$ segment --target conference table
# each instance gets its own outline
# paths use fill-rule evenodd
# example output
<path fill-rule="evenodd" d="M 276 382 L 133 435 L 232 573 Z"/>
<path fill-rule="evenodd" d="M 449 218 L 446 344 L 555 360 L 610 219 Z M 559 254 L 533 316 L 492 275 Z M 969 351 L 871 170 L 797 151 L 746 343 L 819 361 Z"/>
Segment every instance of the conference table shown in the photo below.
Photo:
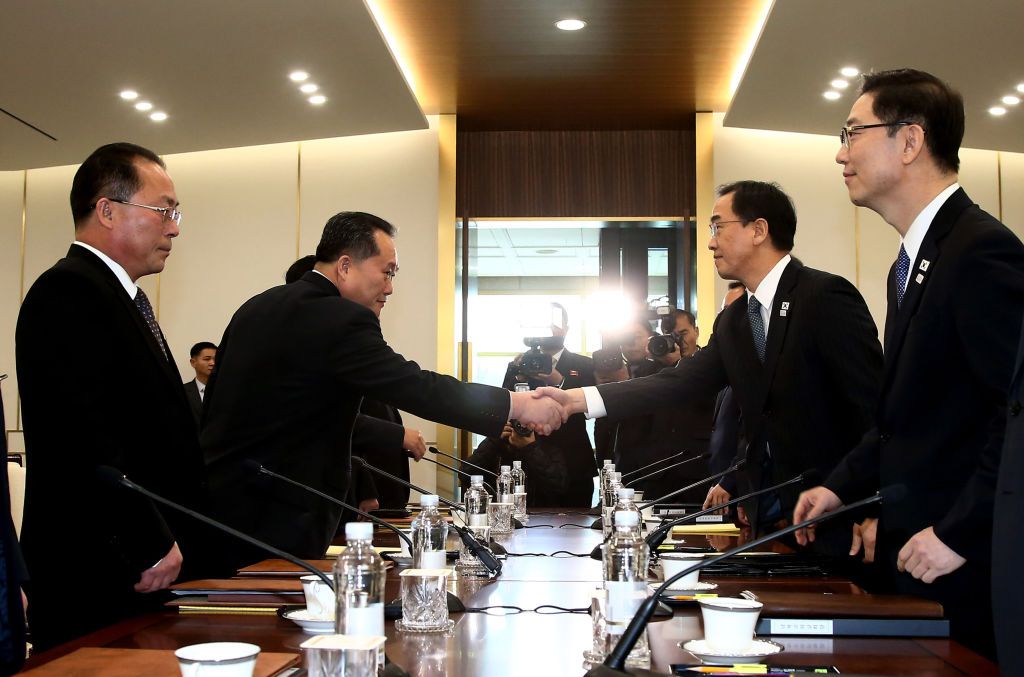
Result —
<path fill-rule="evenodd" d="M 386 622 L 386 655 L 415 677 L 532 675 L 581 675 L 585 672 L 583 654 L 592 642 L 591 618 L 586 612 L 593 590 L 601 585 L 601 563 L 588 557 L 530 556 L 525 553 L 588 553 L 602 540 L 601 531 L 584 528 L 595 518 L 580 514 L 541 510 L 531 515 L 528 526 L 501 540 L 509 553 L 500 576 L 493 579 L 455 578 L 449 588 L 470 608 L 506 606 L 520 608 L 453 614 L 455 627 L 449 634 L 421 634 L 396 631 L 393 621 Z M 842 674 L 943 676 L 1000 674 L 994 664 L 950 639 L 807 636 L 773 637 L 785 650 L 766 661 L 769 665 L 808 668 L 834 666 Z M 173 650 L 191 644 L 214 641 L 239 641 L 257 644 L 266 652 L 302 654 L 299 645 L 309 637 L 289 621 L 272 614 L 182 613 L 170 609 L 124 621 L 31 658 L 26 669 L 39 668 L 82 647 Z M 670 675 L 673 664 L 694 664 L 698 661 L 680 647 L 683 642 L 703 637 L 698 605 L 675 607 L 673 617 L 651 623 L 649 631 L 653 670 Z M 718 595 L 737 595 L 742 589 L 859 594 L 860 589 L 848 580 L 827 576 L 780 577 L 776 579 L 701 576 L 705 580 L 719 583 Z M 388 573 L 387 600 L 400 593 L 396 566 Z M 398 542 L 392 532 L 377 530 L 374 545 L 394 545 Z M 716 535 L 712 541 L 720 549 L 736 542 Z M 712 538 L 688 536 L 688 543 L 707 542 Z"/>

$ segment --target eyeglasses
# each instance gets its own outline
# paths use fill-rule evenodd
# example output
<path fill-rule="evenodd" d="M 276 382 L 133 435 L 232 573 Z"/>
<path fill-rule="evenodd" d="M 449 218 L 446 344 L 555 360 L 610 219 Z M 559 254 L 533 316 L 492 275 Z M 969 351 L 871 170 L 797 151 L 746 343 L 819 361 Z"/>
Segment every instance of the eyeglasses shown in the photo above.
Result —
<path fill-rule="evenodd" d="M 710 223 L 708 226 L 711 238 L 717 238 L 719 229 L 721 225 L 731 223 L 747 223 L 743 220 L 732 220 L 720 221 L 722 220 Z"/>
<path fill-rule="evenodd" d="M 910 121 L 898 121 L 896 122 L 848 126 L 841 128 L 839 136 L 842 143 L 849 151 L 852 132 L 868 129 L 883 127 L 903 126 L 916 124 Z"/>
<path fill-rule="evenodd" d="M 110 198 L 106 198 L 111 202 L 138 207 L 161 213 L 164 219 L 174 221 L 175 225 L 180 225 L 182 218 L 182 214 L 177 208 L 165 207 L 159 207 L 147 205 L 121 200 Z"/>

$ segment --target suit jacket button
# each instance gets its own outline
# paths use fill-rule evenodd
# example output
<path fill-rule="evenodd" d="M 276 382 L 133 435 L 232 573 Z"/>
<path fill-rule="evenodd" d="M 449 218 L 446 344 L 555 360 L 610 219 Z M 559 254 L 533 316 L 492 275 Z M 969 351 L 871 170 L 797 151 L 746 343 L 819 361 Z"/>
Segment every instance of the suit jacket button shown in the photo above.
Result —
<path fill-rule="evenodd" d="M 889 434 L 884 433 L 880 435 L 880 441 L 882 444 L 886 444 L 891 439 L 891 435 Z"/>
<path fill-rule="evenodd" d="M 1010 405 L 1010 414 L 1015 417 L 1019 415 L 1022 407 L 1020 400 L 1014 400 Z"/>

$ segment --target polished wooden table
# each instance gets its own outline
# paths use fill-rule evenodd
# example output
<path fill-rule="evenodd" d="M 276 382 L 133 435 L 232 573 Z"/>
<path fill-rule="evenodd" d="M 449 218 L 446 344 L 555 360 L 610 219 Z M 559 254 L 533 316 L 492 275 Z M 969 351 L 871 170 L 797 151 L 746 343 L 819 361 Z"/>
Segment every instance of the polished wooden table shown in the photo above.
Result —
<path fill-rule="evenodd" d="M 450 635 L 399 633 L 389 621 L 386 628 L 388 657 L 417 677 L 532 675 L 582 675 L 583 653 L 591 644 L 591 619 L 586 613 L 495 612 L 455 614 L 456 626 Z M 786 649 L 767 663 L 792 667 L 834 665 L 844 674 L 946 676 L 959 675 L 998 675 L 997 666 L 951 640 L 919 638 L 772 637 Z M 259 644 L 264 651 L 300 653 L 299 646 L 308 636 L 290 622 L 271 615 L 188 615 L 166 612 L 128 620 L 30 659 L 29 667 L 52 660 L 82 646 L 159 649 L 175 649 L 191 644 L 212 641 L 241 641 Z M 601 584 L 600 562 L 586 557 L 513 557 L 506 559 L 501 576 L 493 580 L 458 578 L 451 587 L 468 608 L 504 605 L 530 609 L 549 604 L 578 610 L 589 606 L 591 591 Z M 569 524 L 587 524 L 593 519 L 580 514 L 544 514 L 532 516 L 528 527 L 501 541 L 510 553 L 552 553 L 559 550 L 586 554 L 601 541 L 600 531 L 563 526 Z M 650 624 L 649 633 L 653 669 L 669 674 L 671 665 L 696 662 L 679 644 L 703 636 L 699 608 L 682 607 L 671 618 Z M 737 594 L 740 590 L 766 588 L 799 591 L 849 591 L 856 587 L 843 580 L 807 578 L 779 580 L 721 578 L 717 579 L 720 594 Z M 388 580 L 388 599 L 398 596 L 398 579 L 393 569 Z M 387 532 L 379 532 L 374 542 L 388 544 Z"/>

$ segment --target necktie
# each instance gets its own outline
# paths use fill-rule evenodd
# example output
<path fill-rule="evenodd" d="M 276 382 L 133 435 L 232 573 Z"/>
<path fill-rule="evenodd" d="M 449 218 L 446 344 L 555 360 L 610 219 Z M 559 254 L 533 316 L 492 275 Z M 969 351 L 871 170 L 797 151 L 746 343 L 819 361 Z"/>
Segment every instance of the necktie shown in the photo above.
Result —
<path fill-rule="evenodd" d="M 754 342 L 760 361 L 764 364 L 766 351 L 766 340 L 764 323 L 760 311 L 762 306 L 755 296 L 750 296 L 749 298 L 747 311 Z"/>
<path fill-rule="evenodd" d="M 163 338 L 152 307 L 145 293 L 142 289 L 137 287 L 137 292 L 134 301 L 142 316 L 157 342 L 166 360 L 167 358 L 167 353 Z"/>
<path fill-rule="evenodd" d="M 896 285 L 897 307 L 900 307 L 904 296 L 910 265 L 910 259 L 902 243 L 896 263 Z"/>

